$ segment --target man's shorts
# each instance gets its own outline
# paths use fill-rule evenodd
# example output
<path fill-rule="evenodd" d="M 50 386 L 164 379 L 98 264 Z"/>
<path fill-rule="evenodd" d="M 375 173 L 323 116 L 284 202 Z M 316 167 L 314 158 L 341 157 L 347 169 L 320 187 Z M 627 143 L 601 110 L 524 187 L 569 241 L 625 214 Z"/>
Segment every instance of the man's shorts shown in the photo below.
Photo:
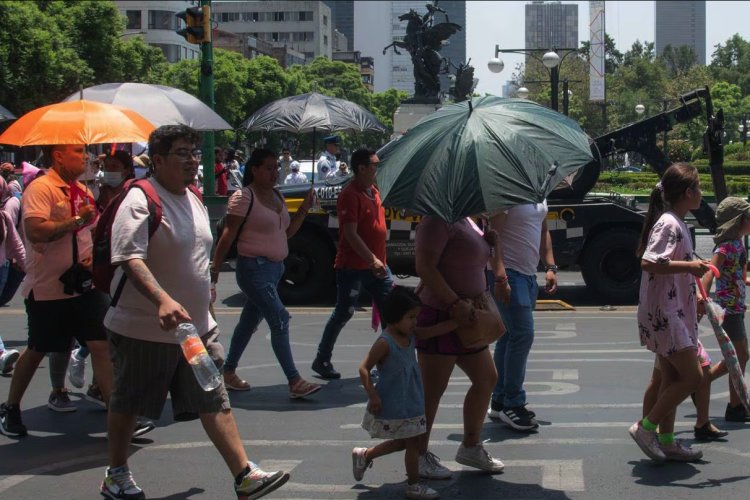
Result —
<path fill-rule="evenodd" d="M 725 314 L 724 320 L 722 324 L 722 327 L 729 337 L 732 342 L 745 341 L 747 340 L 747 335 L 744 321 L 745 317 L 745 313 L 740 313 L 738 314 Z"/>
<path fill-rule="evenodd" d="M 211 391 L 204 391 L 197 381 L 190 366 L 185 359 L 179 345 L 153 342 L 130 338 L 108 330 L 114 372 L 113 389 L 109 405 L 110 411 L 128 415 L 141 415 L 155 420 L 160 418 L 168 392 L 171 397 L 174 419 L 178 421 L 193 420 L 201 413 L 214 413 L 231 408 L 226 390 L 223 384 Z M 203 337 L 204 345 L 210 334 Z"/>
<path fill-rule="evenodd" d="M 65 299 L 42 301 L 34 300 L 33 291 L 25 301 L 28 323 L 28 346 L 31 350 L 39 352 L 64 352 L 70 350 L 73 338 L 77 339 L 82 345 L 89 341 L 106 341 L 107 333 L 103 325 L 103 321 L 110 303 L 109 296 L 96 290 L 92 290 L 81 295 Z"/>

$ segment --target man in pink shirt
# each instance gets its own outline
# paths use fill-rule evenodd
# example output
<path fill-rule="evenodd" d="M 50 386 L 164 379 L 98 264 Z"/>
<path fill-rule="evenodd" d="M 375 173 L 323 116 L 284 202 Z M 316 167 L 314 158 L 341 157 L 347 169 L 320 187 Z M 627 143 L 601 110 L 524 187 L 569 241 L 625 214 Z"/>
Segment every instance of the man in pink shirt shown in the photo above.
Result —
<path fill-rule="evenodd" d="M 109 400 L 112 381 L 112 369 L 103 321 L 109 302 L 106 295 L 91 288 L 92 238 L 91 230 L 96 219 L 96 211 L 93 198 L 87 188 L 75 180 L 85 171 L 86 153 L 83 145 L 51 146 L 49 153 L 53 164 L 47 175 L 40 177 L 27 187 L 22 202 L 23 223 L 27 252 L 26 277 L 22 287 L 28 319 L 28 345 L 18 360 L 11 383 L 7 403 L 0 404 L 0 432 L 9 436 L 22 436 L 28 433 L 21 419 L 20 401 L 45 353 L 69 351 L 73 337 L 88 345 L 92 355 L 94 372 L 105 400 Z"/>

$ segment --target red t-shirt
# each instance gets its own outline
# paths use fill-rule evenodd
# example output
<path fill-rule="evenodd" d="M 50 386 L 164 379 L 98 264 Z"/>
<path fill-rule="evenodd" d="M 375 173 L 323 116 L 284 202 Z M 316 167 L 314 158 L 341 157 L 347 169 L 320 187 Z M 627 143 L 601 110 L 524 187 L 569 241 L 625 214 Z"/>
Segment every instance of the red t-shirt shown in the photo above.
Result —
<path fill-rule="evenodd" d="M 217 162 L 215 165 L 216 193 L 217 195 L 221 195 L 223 196 L 227 195 L 228 189 L 228 170 L 223 163 Z"/>
<path fill-rule="evenodd" d="M 386 260 L 386 243 L 387 231 L 384 212 L 378 190 L 373 186 L 371 187 L 372 197 L 368 196 L 365 190 L 361 188 L 354 182 L 350 182 L 340 193 L 337 202 L 337 213 L 339 221 L 339 243 L 335 263 L 335 268 L 357 269 L 369 269 L 369 262 L 360 257 L 345 238 L 343 228 L 346 223 L 357 223 L 357 233 L 374 255 L 385 264 Z"/>

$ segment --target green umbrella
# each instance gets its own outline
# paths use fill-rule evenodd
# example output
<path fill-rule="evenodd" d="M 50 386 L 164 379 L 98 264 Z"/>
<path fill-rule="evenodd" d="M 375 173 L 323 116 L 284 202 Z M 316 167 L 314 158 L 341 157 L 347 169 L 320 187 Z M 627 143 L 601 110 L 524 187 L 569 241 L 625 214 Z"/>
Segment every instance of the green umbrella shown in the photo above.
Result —
<path fill-rule="evenodd" d="M 487 96 L 446 106 L 421 120 L 403 136 L 386 144 L 378 153 L 381 163 L 376 176 L 384 206 L 406 209 L 421 215 L 435 215 L 450 223 L 470 215 L 494 211 L 520 204 L 541 202 L 561 181 L 594 159 L 588 137 L 574 120 L 531 101 Z"/>

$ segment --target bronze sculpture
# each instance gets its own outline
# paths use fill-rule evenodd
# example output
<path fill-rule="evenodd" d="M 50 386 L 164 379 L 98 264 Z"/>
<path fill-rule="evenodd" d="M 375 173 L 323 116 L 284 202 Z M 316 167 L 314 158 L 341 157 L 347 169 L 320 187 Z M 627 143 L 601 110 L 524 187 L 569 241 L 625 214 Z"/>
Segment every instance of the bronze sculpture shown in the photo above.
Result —
<path fill-rule="evenodd" d="M 444 58 L 439 54 L 444 42 L 454 34 L 461 30 L 461 25 L 449 22 L 448 17 L 444 10 L 438 7 L 437 0 L 431 4 L 427 4 L 427 13 L 422 16 L 412 9 L 407 13 L 399 16 L 399 20 L 407 22 L 406 35 L 402 41 L 397 40 L 383 49 L 384 55 L 390 47 L 397 54 L 401 54 L 398 49 L 404 49 L 410 54 L 414 69 L 415 87 L 414 97 L 410 102 L 439 102 L 440 86 L 439 75 L 444 65 Z M 445 17 L 445 22 L 434 24 L 434 15 L 438 12 L 443 13 Z"/>

